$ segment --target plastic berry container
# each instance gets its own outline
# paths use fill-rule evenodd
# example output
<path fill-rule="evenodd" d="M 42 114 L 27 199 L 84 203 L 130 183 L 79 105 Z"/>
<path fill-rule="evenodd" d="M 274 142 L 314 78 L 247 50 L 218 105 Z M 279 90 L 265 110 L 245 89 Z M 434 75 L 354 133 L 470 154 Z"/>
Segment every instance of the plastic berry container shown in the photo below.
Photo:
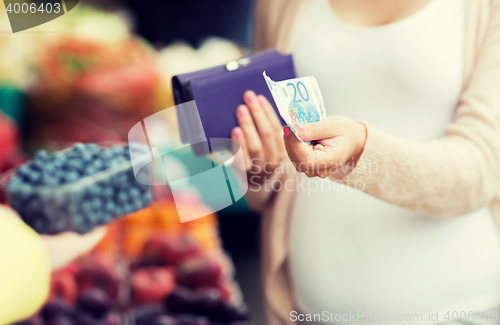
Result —
<path fill-rule="evenodd" d="M 16 210 L 25 222 L 40 234 L 54 234 L 70 231 L 82 234 L 90 231 L 98 226 L 106 224 L 120 217 L 139 210 L 151 204 L 152 196 L 151 182 L 146 179 L 136 179 L 130 158 L 130 151 L 140 152 L 147 160 L 149 156 L 148 147 L 133 143 L 129 146 L 125 143 L 111 143 L 85 144 L 77 143 L 73 147 L 50 154 L 43 150 L 36 153 L 34 159 L 0 176 L 0 183 L 9 206 Z M 150 173 L 141 173 L 143 178 Z"/>

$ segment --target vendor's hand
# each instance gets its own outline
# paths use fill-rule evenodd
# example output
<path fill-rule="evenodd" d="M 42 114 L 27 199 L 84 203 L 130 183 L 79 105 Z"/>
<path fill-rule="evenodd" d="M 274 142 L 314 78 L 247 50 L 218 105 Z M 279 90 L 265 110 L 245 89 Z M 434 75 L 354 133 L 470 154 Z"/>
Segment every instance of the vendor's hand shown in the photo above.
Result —
<path fill-rule="evenodd" d="M 60 233 L 60 234 L 50 236 L 46 235 L 41 236 L 42 243 L 46 247 L 52 269 L 57 269 L 90 251 L 100 242 L 105 235 L 107 230 L 107 226 L 101 226 L 86 234 L 82 235 L 71 232 Z M 0 218 L 10 218 L 17 219 L 21 221 L 21 217 L 12 209 L 8 206 L 0 205 Z"/>
<path fill-rule="evenodd" d="M 284 127 L 284 138 L 287 152 L 289 157 L 294 164 L 297 171 L 305 173 L 309 177 L 317 177 L 325 178 L 336 173 L 337 169 L 347 163 L 354 165 L 357 161 L 363 152 L 367 136 L 366 125 L 346 117 L 340 116 L 332 116 L 320 122 L 298 125 L 297 123 L 294 128 L 299 132 L 299 136 L 305 141 L 314 141 L 311 145 L 301 142 L 288 127 Z"/>
<path fill-rule="evenodd" d="M 72 232 L 66 232 L 55 235 L 47 236 L 45 235 L 41 236 L 49 254 L 52 269 L 57 269 L 65 265 L 75 259 L 89 252 L 102 240 L 105 235 L 107 230 L 107 226 L 101 226 L 88 233 L 82 235 Z"/>
<path fill-rule="evenodd" d="M 232 129 L 232 139 L 236 140 L 240 143 L 245 159 L 246 169 L 248 173 L 248 177 L 251 183 L 261 183 L 271 176 L 276 167 L 283 159 L 286 155 L 285 147 L 282 138 L 282 127 L 279 119 L 272 106 L 263 95 L 257 95 L 252 91 L 246 91 L 243 97 L 246 105 L 240 105 L 235 112 L 240 126 Z"/>

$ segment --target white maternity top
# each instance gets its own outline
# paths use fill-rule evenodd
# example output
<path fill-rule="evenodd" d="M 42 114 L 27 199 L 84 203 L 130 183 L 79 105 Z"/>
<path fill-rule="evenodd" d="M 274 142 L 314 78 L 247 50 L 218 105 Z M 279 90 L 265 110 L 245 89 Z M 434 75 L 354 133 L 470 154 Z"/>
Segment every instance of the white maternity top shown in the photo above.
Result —
<path fill-rule="evenodd" d="M 438 312 L 441 323 L 447 311 L 477 311 L 489 309 L 500 303 L 500 238 L 488 208 L 456 218 L 438 219 L 391 205 L 361 192 L 335 183 L 330 180 L 310 179 L 301 174 L 291 219 L 289 264 L 297 308 L 304 314 L 320 314 L 324 312 L 342 315 L 361 311 L 367 314 L 391 315 L 393 322 L 376 322 L 398 324 L 431 323 L 427 315 Z M 328 115 L 342 115 L 368 122 L 385 133 L 415 141 L 426 141 L 441 137 L 457 106 L 463 80 L 465 0 L 434 0 L 414 15 L 394 23 L 378 27 L 357 27 L 346 24 L 335 15 L 327 0 L 314 0 L 298 23 L 291 48 L 299 76 L 315 76 L 321 89 Z M 399 314 L 423 314 L 422 321 L 396 321 Z M 355 324 L 364 324 L 369 318 L 360 318 Z M 343 320 L 333 324 L 349 323 Z"/>

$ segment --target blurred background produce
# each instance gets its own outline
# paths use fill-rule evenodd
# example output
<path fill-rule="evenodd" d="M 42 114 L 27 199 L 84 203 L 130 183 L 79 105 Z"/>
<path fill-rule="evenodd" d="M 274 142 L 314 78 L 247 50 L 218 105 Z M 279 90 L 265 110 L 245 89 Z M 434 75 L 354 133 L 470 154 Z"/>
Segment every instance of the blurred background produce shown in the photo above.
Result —
<path fill-rule="evenodd" d="M 249 52 L 251 11 L 252 0 L 191 0 L 181 1 L 108 0 L 104 1 L 82 1 L 70 12 L 52 21 L 20 33 L 12 34 L 3 2 L 0 2 L 0 173 L 31 159 L 37 149 L 58 150 L 71 146 L 76 142 L 126 141 L 129 128 L 143 118 L 173 105 L 170 81 L 173 75 L 226 63 Z M 251 318 L 255 324 L 263 324 L 259 273 L 258 216 L 250 212 L 243 200 L 217 213 L 204 218 L 181 224 L 168 188 L 154 188 L 155 200 L 152 205 L 111 224 L 107 235 L 94 252 L 54 273 L 51 298 L 39 314 L 23 324 L 122 324 L 125 320 L 134 319 L 139 324 L 184 324 L 188 322 L 227 324 L 248 318 L 243 303 L 248 305 Z M 185 194 L 180 203 L 196 211 L 206 209 L 192 186 L 186 184 Z M 179 142 L 175 111 L 171 109 L 164 122 L 175 146 Z M 189 301 L 185 310 L 175 304 L 185 298 Z M 180 174 L 187 168 L 179 158 L 178 167 Z"/>

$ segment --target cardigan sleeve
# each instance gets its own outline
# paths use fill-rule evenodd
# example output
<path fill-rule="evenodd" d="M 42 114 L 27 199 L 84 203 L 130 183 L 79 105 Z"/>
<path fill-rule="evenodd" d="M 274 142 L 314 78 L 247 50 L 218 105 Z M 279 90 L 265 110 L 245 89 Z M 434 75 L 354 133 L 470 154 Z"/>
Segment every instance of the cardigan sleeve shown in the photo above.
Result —
<path fill-rule="evenodd" d="M 352 173 L 345 177 L 342 181 L 386 202 L 419 212 L 440 217 L 457 216 L 469 213 L 488 205 L 494 198 L 500 187 L 500 0 L 493 0 L 489 24 L 485 40 L 480 50 L 474 72 L 468 87 L 462 94 L 453 122 L 447 126 L 443 137 L 426 143 L 418 143 L 393 137 L 377 130 L 367 123 L 368 136 L 364 151 Z"/>
<path fill-rule="evenodd" d="M 48 254 L 39 235 L 20 220 L 16 215 L 6 208 L 0 206 L 0 325 L 10 324 L 30 316 L 40 308 L 48 296 L 51 269 Z"/>

